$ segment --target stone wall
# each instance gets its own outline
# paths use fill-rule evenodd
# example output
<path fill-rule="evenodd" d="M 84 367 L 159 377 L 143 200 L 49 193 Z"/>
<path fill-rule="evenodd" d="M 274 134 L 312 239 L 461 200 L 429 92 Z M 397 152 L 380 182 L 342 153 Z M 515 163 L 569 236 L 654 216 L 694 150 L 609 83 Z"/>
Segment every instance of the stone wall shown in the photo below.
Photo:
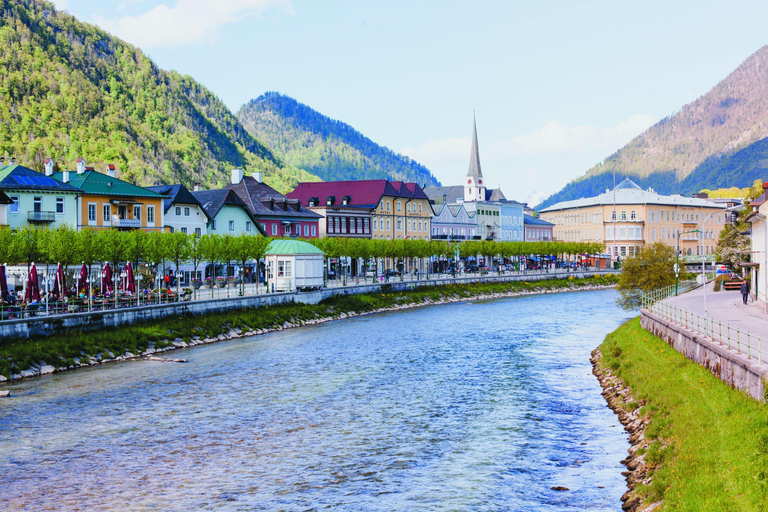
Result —
<path fill-rule="evenodd" d="M 204 300 L 92 312 L 77 313 L 51 317 L 41 317 L 0 321 L 0 340 L 8 338 L 23 338 L 60 333 L 69 329 L 84 330 L 95 330 L 159 319 L 172 315 L 197 314 L 295 302 L 315 304 L 326 298 L 339 294 L 355 294 L 378 293 L 382 291 L 403 291 L 425 286 L 440 286 L 450 284 L 466 284 L 474 282 L 489 282 L 534 281 L 560 277 L 564 278 L 571 277 L 578 278 L 610 273 L 610 271 L 598 271 L 596 272 L 577 272 L 554 274 L 501 275 L 467 278 L 449 278 L 413 281 L 392 281 L 388 283 L 359 284 L 342 287 L 325 288 L 319 291 L 282 293 Z"/>
<path fill-rule="evenodd" d="M 691 360 L 707 368 L 713 374 L 734 388 L 744 391 L 754 398 L 763 401 L 765 397 L 765 380 L 768 375 L 768 365 L 759 363 L 757 358 L 751 358 L 745 354 L 692 332 L 647 310 L 641 310 L 641 326 L 666 342 L 671 346 Z"/>

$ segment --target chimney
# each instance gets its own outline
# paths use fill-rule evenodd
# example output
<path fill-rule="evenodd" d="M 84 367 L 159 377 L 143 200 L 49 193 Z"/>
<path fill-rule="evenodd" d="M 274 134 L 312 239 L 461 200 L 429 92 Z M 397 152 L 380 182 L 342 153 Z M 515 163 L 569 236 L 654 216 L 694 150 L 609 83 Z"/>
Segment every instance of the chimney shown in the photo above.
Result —
<path fill-rule="evenodd" d="M 201 183 L 199 182 L 195 182 L 194 184 L 193 191 L 195 192 L 199 192 L 201 189 Z"/>
<path fill-rule="evenodd" d="M 70 178 L 69 173 L 69 171 L 65 170 L 64 170 L 62 174 L 62 180 L 64 183 L 68 183 Z"/>
<path fill-rule="evenodd" d="M 112 164 L 108 164 L 106 167 L 106 174 L 110 177 L 115 178 L 115 166 Z"/>
<path fill-rule="evenodd" d="M 85 162 L 84 158 L 78 158 L 76 161 L 76 168 L 77 174 L 83 174 L 85 171 L 86 162 Z"/>
<path fill-rule="evenodd" d="M 12 156 L 10 159 L 9 165 L 14 165 L 16 164 L 16 160 L 15 156 Z"/>
<path fill-rule="evenodd" d="M 234 186 L 235 185 L 239 184 L 242 180 L 243 176 L 243 171 L 240 169 L 232 169 L 231 174 L 231 182 Z"/>
<path fill-rule="evenodd" d="M 47 158 L 44 165 L 45 171 L 45 175 L 50 177 L 53 173 L 54 163 L 52 159 L 51 158 Z"/>
<path fill-rule="evenodd" d="M 260 171 L 256 171 L 252 173 L 253 178 L 259 183 L 262 183 L 262 172 Z"/>
<path fill-rule="evenodd" d="M 447 204 L 447 195 L 445 194 L 444 193 L 442 197 L 443 199 L 442 203 L 445 204 Z"/>
<path fill-rule="evenodd" d="M 610 192 L 610 189 L 608 188 L 607 187 L 605 192 L 608 193 Z"/>

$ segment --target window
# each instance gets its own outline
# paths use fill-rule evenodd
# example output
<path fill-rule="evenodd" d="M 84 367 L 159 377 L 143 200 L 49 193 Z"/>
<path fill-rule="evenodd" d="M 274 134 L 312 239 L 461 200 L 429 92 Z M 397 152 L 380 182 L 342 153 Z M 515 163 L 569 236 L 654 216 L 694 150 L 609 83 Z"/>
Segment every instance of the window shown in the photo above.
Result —
<path fill-rule="evenodd" d="M 357 227 L 357 231 L 358 233 L 362 233 L 362 219 L 358 218 L 356 223 Z"/>
<path fill-rule="evenodd" d="M 376 230 L 378 229 L 378 222 L 377 218 L 374 218 L 373 221 L 373 229 Z"/>
<path fill-rule="evenodd" d="M 185 207 L 184 210 L 184 216 L 190 216 L 190 209 L 189 207 Z"/>
<path fill-rule="evenodd" d="M 391 219 L 389 218 L 387 218 L 387 230 L 390 230 L 391 228 Z"/>
<path fill-rule="evenodd" d="M 96 221 L 96 204 L 90 203 L 88 205 L 88 219 L 89 223 L 93 222 L 94 224 Z"/>
<path fill-rule="evenodd" d="M 411 212 L 411 205 L 409 202 L 407 205 L 407 211 L 410 212 Z"/>
<path fill-rule="evenodd" d="M 111 206 L 108 204 L 104 204 L 103 207 L 103 221 L 104 223 L 111 222 Z"/>
<path fill-rule="evenodd" d="M 284 234 L 285 236 L 289 236 L 290 234 L 290 224 L 286 224 L 284 228 Z"/>
<path fill-rule="evenodd" d="M 316 226 L 313 225 L 311 228 L 311 236 L 316 236 Z"/>
<path fill-rule="evenodd" d="M 176 216 L 181 216 L 181 207 L 175 207 L 175 212 Z"/>
<path fill-rule="evenodd" d="M 141 206 L 139 205 L 135 205 L 133 209 L 133 218 L 136 220 L 140 220 L 141 218 Z"/>
<path fill-rule="evenodd" d="M 297 235 L 297 236 L 301 234 L 301 225 L 299 224 L 295 224 L 294 227 L 294 234 Z"/>
<path fill-rule="evenodd" d="M 266 224 L 262 223 L 261 224 L 262 230 L 266 233 L 267 231 Z"/>
<path fill-rule="evenodd" d="M 147 206 L 147 223 L 153 225 L 155 222 L 155 207 L 153 206 Z"/>
<path fill-rule="evenodd" d="M 397 211 L 402 211 L 402 203 L 403 202 L 399 201 L 397 203 Z"/>
<path fill-rule="evenodd" d="M 621 219 L 622 221 L 626 221 L 627 219 L 626 211 L 622 211 L 621 214 Z"/>
<path fill-rule="evenodd" d="M 217 224 L 215 219 L 211 221 L 211 229 L 215 231 L 217 228 Z"/>
<path fill-rule="evenodd" d="M 229 231 L 234 231 L 235 229 L 235 224 L 233 220 L 230 220 L 228 224 L 229 228 Z"/>
<path fill-rule="evenodd" d="M 635 220 L 637 220 L 636 211 L 631 211 L 630 215 L 630 219 L 634 221 Z"/>
<path fill-rule="evenodd" d="M 422 211 L 422 205 L 423 204 L 419 203 L 419 213 L 423 212 Z"/>
<path fill-rule="evenodd" d="M 347 231 L 347 219 L 348 218 L 344 217 L 342 218 L 341 219 L 341 233 L 346 233 Z"/>
<path fill-rule="evenodd" d="M 183 234 L 187 234 L 187 228 L 182 226 L 181 231 Z"/>
<path fill-rule="evenodd" d="M 64 212 L 64 198 L 62 197 L 57 197 L 56 200 L 56 213 L 59 214 L 63 214 Z"/>
<path fill-rule="evenodd" d="M 246 231 L 249 232 L 251 231 L 251 223 L 252 222 L 248 221 L 246 223 Z"/>
<path fill-rule="evenodd" d="M 398 219 L 397 222 L 397 230 L 400 231 L 402 230 L 402 219 Z"/>
<path fill-rule="evenodd" d="M 38 196 L 35 196 L 33 202 L 34 200 L 34 206 L 33 204 L 34 212 L 41 212 L 42 210 L 42 197 Z"/>
<path fill-rule="evenodd" d="M 369 218 L 368 220 L 367 218 L 363 220 L 364 229 L 363 232 L 365 233 L 369 233 L 370 231 L 369 222 Z"/>
<path fill-rule="evenodd" d="M 11 201 L 12 199 L 12 203 L 10 206 L 10 213 L 19 213 L 19 196 L 10 196 Z"/>
<path fill-rule="evenodd" d="M 169 227 L 169 233 L 174 233 L 174 229 L 173 227 Z"/>
<path fill-rule="evenodd" d="M 386 203 L 386 210 L 390 210 L 390 202 L 389 199 Z"/>
<path fill-rule="evenodd" d="M 197 227 L 199 228 L 195 228 L 195 235 L 198 237 L 200 237 L 202 233 L 201 232 L 201 228 Z"/>
<path fill-rule="evenodd" d="M 308 237 L 309 235 L 309 227 L 308 225 L 304 225 L 304 237 Z"/>
<path fill-rule="evenodd" d="M 277 226 L 276 224 L 272 224 L 272 229 L 271 231 L 273 236 L 277 236 Z"/>

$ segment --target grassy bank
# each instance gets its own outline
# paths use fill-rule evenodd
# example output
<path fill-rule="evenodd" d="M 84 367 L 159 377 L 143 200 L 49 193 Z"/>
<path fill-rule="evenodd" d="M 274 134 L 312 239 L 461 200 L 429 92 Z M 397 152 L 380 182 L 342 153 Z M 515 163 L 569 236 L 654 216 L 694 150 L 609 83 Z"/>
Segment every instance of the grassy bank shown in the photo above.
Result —
<path fill-rule="evenodd" d="M 384 288 L 381 293 L 365 295 L 341 295 L 332 297 L 316 305 L 294 304 L 247 309 L 194 316 L 177 316 L 151 322 L 98 331 L 71 331 L 43 338 L 32 338 L 28 340 L 6 340 L 0 343 L 0 374 L 7 378 L 42 362 L 53 366 L 57 369 L 75 367 L 85 359 L 100 361 L 129 353 L 141 354 L 150 349 L 166 348 L 177 338 L 188 343 L 194 338 L 212 338 L 238 329 L 244 332 L 276 329 L 288 323 L 292 325 L 338 317 L 344 314 L 359 314 L 404 306 L 527 292 L 611 285 L 615 284 L 615 276 L 597 276 L 583 279 L 556 279 L 532 282 L 478 283 L 437 287 L 426 287 L 404 292 L 389 292 Z"/>
<path fill-rule="evenodd" d="M 647 504 L 663 500 L 663 510 L 687 511 L 711 511 L 764 510 L 768 508 L 768 408 L 733 389 L 641 327 L 638 319 L 634 319 L 609 335 L 600 347 L 603 357 L 599 365 L 610 370 L 630 387 L 633 399 L 622 406 L 628 411 L 639 407 L 639 417 L 651 417 L 644 434 L 648 445 L 638 453 L 643 455 L 652 477 L 651 484 L 640 484 L 635 491 Z"/>

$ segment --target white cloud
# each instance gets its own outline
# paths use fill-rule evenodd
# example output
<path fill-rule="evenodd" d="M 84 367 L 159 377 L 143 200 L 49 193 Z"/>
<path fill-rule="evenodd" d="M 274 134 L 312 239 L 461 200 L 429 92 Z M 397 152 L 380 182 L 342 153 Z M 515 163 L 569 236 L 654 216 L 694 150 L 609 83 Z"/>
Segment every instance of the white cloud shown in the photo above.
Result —
<path fill-rule="evenodd" d="M 293 9 L 289 0 L 177 0 L 174 5 L 160 4 L 141 14 L 134 16 L 127 15 L 117 18 L 99 18 L 95 20 L 98 25 L 115 35 L 142 48 L 197 46 L 214 42 L 219 38 L 222 29 L 227 25 L 258 16 L 268 11 L 274 10 L 293 15 Z"/>
<path fill-rule="evenodd" d="M 62 11 L 67 9 L 69 4 L 69 0 L 52 0 L 52 2 L 57 10 Z"/>
<path fill-rule="evenodd" d="M 467 138 L 447 138 L 449 139 L 431 140 L 416 148 L 404 148 L 400 152 L 421 163 L 426 162 L 436 163 L 464 159 L 469 160 L 470 147 L 471 141 Z"/>
<path fill-rule="evenodd" d="M 544 192 L 538 191 L 534 191 L 526 198 L 524 202 L 528 204 L 529 206 L 534 207 L 536 206 L 551 195 L 551 193 Z"/>
<path fill-rule="evenodd" d="M 581 152 L 595 150 L 612 151 L 622 146 L 656 122 L 656 117 L 646 114 L 637 114 L 615 126 L 602 129 L 592 125 L 576 126 L 567 126 L 557 120 L 547 122 L 543 127 L 528 134 L 513 137 L 509 140 L 489 146 L 489 155 L 498 156 L 509 156 L 535 155 L 568 152 Z"/>

